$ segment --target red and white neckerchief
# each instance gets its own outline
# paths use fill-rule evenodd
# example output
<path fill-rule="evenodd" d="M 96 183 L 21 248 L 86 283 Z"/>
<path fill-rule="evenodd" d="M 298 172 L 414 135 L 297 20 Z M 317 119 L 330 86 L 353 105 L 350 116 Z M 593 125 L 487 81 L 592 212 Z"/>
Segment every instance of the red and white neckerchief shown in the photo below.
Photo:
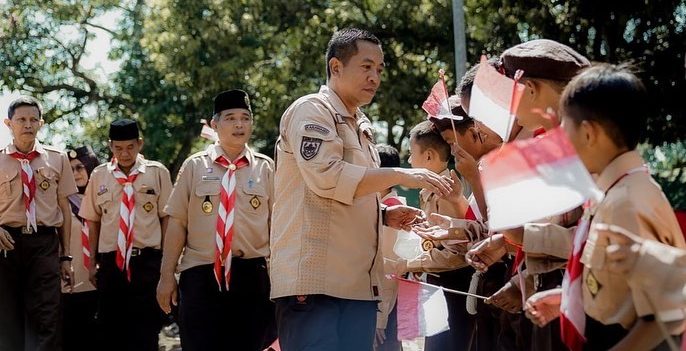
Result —
<path fill-rule="evenodd" d="M 30 162 L 40 155 L 38 152 L 34 150 L 26 154 L 16 151 L 8 155 L 16 159 L 20 162 L 21 172 L 21 176 L 23 187 L 23 198 L 25 205 L 25 210 L 27 221 L 27 228 L 32 227 L 33 231 L 37 231 L 35 198 L 36 188 L 36 183 L 32 168 L 31 169 Z"/>
<path fill-rule="evenodd" d="M 81 219 L 81 239 L 83 258 L 83 264 L 87 270 L 90 266 L 90 253 L 89 232 L 88 221 L 85 219 Z"/>
<path fill-rule="evenodd" d="M 116 264 L 121 271 L 126 271 L 129 282 L 131 278 L 131 273 L 129 267 L 134 238 L 135 201 L 133 184 L 140 172 L 140 168 L 132 169 L 127 177 L 121 170 L 115 160 L 113 160 L 114 167 L 113 175 L 119 184 L 123 186 L 120 207 L 120 214 L 119 227 L 117 239 L 117 243 Z"/>
<path fill-rule="evenodd" d="M 228 161 L 226 157 L 219 155 L 214 162 L 228 169 L 221 180 L 220 195 L 220 203 L 218 208 L 216 225 L 214 274 L 220 290 L 223 279 L 227 292 L 229 289 L 231 261 L 232 256 L 231 251 L 231 245 L 234 232 L 235 207 L 236 197 L 236 170 L 248 165 L 249 161 L 245 156 L 232 163 Z"/>
<path fill-rule="evenodd" d="M 561 338 L 564 344 L 572 351 L 582 350 L 586 340 L 584 335 L 586 320 L 583 299 L 583 280 L 582 278 L 584 266 L 581 259 L 589 233 L 590 225 L 592 221 L 592 215 L 589 202 L 584 205 L 584 213 L 578 224 L 574 237 L 572 252 L 566 267 L 562 285 L 562 292 L 560 310 L 560 326 Z M 627 176 L 631 174 L 648 170 L 644 165 L 630 170 L 619 177 L 606 189 L 605 196 L 616 185 Z"/>

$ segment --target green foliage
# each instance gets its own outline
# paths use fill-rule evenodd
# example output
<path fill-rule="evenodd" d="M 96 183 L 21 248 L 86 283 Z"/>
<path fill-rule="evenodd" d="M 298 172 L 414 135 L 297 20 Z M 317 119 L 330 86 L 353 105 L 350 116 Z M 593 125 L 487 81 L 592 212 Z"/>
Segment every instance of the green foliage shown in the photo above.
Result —
<path fill-rule="evenodd" d="M 650 169 L 652 175 L 659 184 L 674 208 L 681 210 L 686 210 L 686 141 L 671 143 L 665 143 L 660 146 L 653 147 L 649 145 L 641 145 L 640 150 Z"/>

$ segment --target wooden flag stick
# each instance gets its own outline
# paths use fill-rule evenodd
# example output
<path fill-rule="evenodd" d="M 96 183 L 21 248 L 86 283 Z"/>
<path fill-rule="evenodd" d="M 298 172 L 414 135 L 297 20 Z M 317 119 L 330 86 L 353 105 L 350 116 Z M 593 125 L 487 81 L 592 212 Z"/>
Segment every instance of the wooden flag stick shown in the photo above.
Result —
<path fill-rule="evenodd" d="M 446 288 L 432 284 L 419 281 L 411 280 L 403 278 L 400 277 L 394 274 L 392 275 L 391 275 L 394 279 L 407 281 L 408 282 L 416 283 L 421 285 L 428 286 L 440 289 L 444 291 L 445 292 L 447 292 L 460 295 L 473 297 L 476 298 L 485 300 L 487 297 L 466 292 Z"/>
<path fill-rule="evenodd" d="M 444 76 L 445 76 L 445 72 L 442 68 L 439 71 L 439 77 L 441 80 L 444 91 L 446 98 L 446 102 L 448 109 L 448 111 L 452 111 L 451 110 L 449 103 L 447 99 L 449 96 Z M 454 135 L 455 141 L 457 144 L 457 134 L 456 129 L 453 118 L 450 118 L 452 128 Z"/>

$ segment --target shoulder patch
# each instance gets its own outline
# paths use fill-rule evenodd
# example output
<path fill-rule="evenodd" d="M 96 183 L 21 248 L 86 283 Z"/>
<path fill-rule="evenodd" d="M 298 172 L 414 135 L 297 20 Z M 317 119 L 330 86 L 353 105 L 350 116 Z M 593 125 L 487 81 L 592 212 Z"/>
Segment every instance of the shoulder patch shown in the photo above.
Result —
<path fill-rule="evenodd" d="M 314 138 L 303 136 L 301 142 L 300 153 L 303 158 L 308 161 L 314 158 L 318 153 L 322 144 L 323 140 L 318 138 Z"/>
<path fill-rule="evenodd" d="M 327 128 L 317 124 L 309 123 L 304 125 L 304 130 L 306 131 L 310 131 L 318 133 L 325 136 L 329 134 L 330 130 Z"/>

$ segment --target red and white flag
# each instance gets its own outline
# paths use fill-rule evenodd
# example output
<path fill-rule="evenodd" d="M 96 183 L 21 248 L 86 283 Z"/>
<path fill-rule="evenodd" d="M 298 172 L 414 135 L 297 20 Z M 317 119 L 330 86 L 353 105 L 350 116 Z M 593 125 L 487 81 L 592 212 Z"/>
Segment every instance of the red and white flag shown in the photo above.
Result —
<path fill-rule="evenodd" d="M 411 340 L 423 336 L 431 336 L 440 333 L 449 329 L 447 304 L 445 298 L 443 290 L 439 287 L 397 277 L 394 278 L 398 281 L 398 303 L 397 307 L 398 329 L 398 340 Z"/>
<path fill-rule="evenodd" d="M 571 143 L 562 129 L 558 127 L 539 137 L 525 140 L 514 141 L 484 156 L 480 174 L 488 207 L 489 229 L 495 231 L 517 227 L 527 223 L 566 212 L 582 204 L 589 199 L 599 201 L 603 196 L 576 153 Z"/>
<path fill-rule="evenodd" d="M 202 136 L 201 137 L 211 141 L 214 142 L 218 141 L 218 136 L 215 130 L 213 129 L 208 125 L 206 120 L 203 119 L 200 121 L 203 125 L 200 136 Z"/>
<path fill-rule="evenodd" d="M 477 72 L 471 92 L 470 105 L 469 112 L 470 116 L 479 121 L 495 132 L 505 141 L 509 140 L 509 135 L 513 125 L 515 113 L 524 90 L 524 85 L 499 73 L 496 69 L 489 64 L 485 56 L 482 56 L 479 68 Z"/>
<path fill-rule="evenodd" d="M 444 70 L 439 70 L 439 80 L 434 84 L 429 95 L 421 107 L 428 115 L 428 117 L 432 117 L 438 119 L 444 119 L 446 118 L 456 120 L 462 120 L 462 116 L 457 116 L 453 114 L 448 101 L 449 96 L 444 79 Z"/>

